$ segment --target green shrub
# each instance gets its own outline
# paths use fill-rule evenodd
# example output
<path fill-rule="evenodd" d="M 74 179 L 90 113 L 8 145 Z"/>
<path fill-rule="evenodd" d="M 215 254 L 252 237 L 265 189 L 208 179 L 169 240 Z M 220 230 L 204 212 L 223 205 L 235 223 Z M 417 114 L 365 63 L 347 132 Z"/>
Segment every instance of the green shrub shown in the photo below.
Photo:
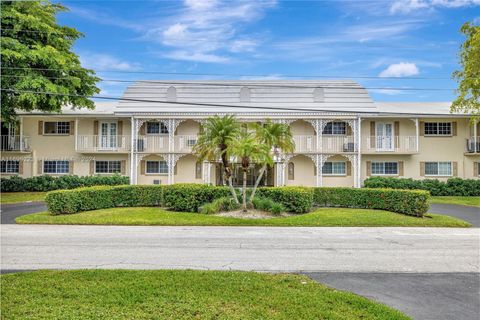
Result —
<path fill-rule="evenodd" d="M 369 177 L 364 183 L 366 188 L 382 188 L 399 189 L 422 190 L 429 191 L 432 196 L 480 196 L 480 180 L 476 179 L 449 178 L 446 182 L 435 179 L 416 180 L 409 178 L 377 177 Z"/>
<path fill-rule="evenodd" d="M 177 211 L 193 212 L 197 212 L 199 207 L 216 199 L 231 195 L 227 187 L 215 186 L 200 184 L 175 184 L 166 186 L 164 193 L 165 206 Z"/>
<path fill-rule="evenodd" d="M 427 211 L 429 207 L 428 201 L 429 197 L 428 191 L 420 190 L 373 189 L 365 188 L 360 189 L 348 188 L 329 188 L 323 187 L 321 188 L 314 188 L 314 202 L 316 206 L 338 207 L 355 208 L 378 209 L 422 217 Z"/>
<path fill-rule="evenodd" d="M 273 200 L 269 198 L 265 198 L 257 197 L 252 201 L 253 203 L 254 208 L 260 210 L 269 212 L 275 214 L 279 214 L 286 211 L 284 207 L 281 203 L 274 202 Z"/>
<path fill-rule="evenodd" d="M 154 185 L 124 185 L 120 186 L 101 186 L 87 187 L 70 190 L 60 190 L 48 192 L 45 199 L 48 209 L 52 214 L 66 214 L 75 213 L 83 211 L 117 207 L 156 206 L 163 206 L 163 192 L 164 186 Z"/>
<path fill-rule="evenodd" d="M 275 202 L 282 204 L 286 212 L 304 213 L 309 212 L 313 205 L 313 188 L 303 187 L 294 187 L 288 186 L 286 187 L 271 187 L 259 188 L 257 192 L 259 197 L 269 198 Z"/>
<path fill-rule="evenodd" d="M 285 209 L 283 205 L 279 203 L 273 203 L 269 209 L 268 211 L 274 214 L 278 215 L 285 211 Z"/>
<path fill-rule="evenodd" d="M 234 199 L 230 197 L 223 197 L 215 200 L 210 203 L 205 204 L 200 207 L 199 208 L 199 213 L 206 214 L 214 214 L 218 213 L 222 211 L 230 211 L 238 209 L 240 207 L 239 205 L 235 203 Z"/>
<path fill-rule="evenodd" d="M 82 187 L 101 185 L 124 185 L 129 183 L 129 177 L 117 175 L 107 176 L 85 176 L 81 177 L 73 175 L 67 175 L 58 177 L 54 177 L 49 175 L 44 175 L 28 178 L 23 178 L 16 176 L 9 178 L 1 178 L 0 186 L 1 192 L 18 192 L 41 191 L 41 192 L 63 189 L 72 189 Z"/>

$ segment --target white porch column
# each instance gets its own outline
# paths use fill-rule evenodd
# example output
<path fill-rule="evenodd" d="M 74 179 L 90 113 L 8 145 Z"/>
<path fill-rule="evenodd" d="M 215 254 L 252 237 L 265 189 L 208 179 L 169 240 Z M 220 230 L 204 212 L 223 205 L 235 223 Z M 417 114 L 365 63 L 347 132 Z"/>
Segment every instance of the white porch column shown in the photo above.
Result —
<path fill-rule="evenodd" d="M 415 118 L 416 135 L 416 152 L 419 152 L 419 122 L 418 118 Z"/>
<path fill-rule="evenodd" d="M 78 118 L 75 118 L 75 123 L 74 121 L 75 125 L 74 131 L 75 147 L 75 151 L 77 151 L 78 147 Z"/>
<path fill-rule="evenodd" d="M 322 183 L 322 177 L 323 173 L 322 172 L 323 170 L 321 162 L 321 156 L 320 154 L 316 154 L 316 158 L 315 165 L 317 169 L 316 172 L 317 172 L 316 179 L 316 187 L 321 187 Z"/>
<path fill-rule="evenodd" d="M 473 139 L 474 143 L 474 149 L 475 153 L 479 152 L 480 150 L 479 150 L 477 145 L 477 141 L 478 137 L 477 139 L 478 134 L 477 129 L 477 120 L 475 119 L 473 123 L 474 127 L 474 135 Z"/>
<path fill-rule="evenodd" d="M 175 150 L 175 142 L 174 140 L 175 136 L 175 132 L 177 124 L 177 120 L 175 119 L 169 119 L 167 122 L 168 133 L 169 143 L 169 152 L 174 152 Z"/>
<path fill-rule="evenodd" d="M 131 185 L 135 184 L 135 177 L 134 168 L 136 165 L 136 161 L 134 158 L 134 149 L 136 148 L 136 144 L 134 143 L 136 140 L 136 131 L 135 133 L 136 125 L 136 120 L 132 115 L 131 120 L 131 132 L 130 136 L 131 141 L 130 148 L 131 148 L 130 153 L 130 170 L 129 174 L 130 178 L 130 183 Z"/>
<path fill-rule="evenodd" d="M 357 181 L 357 186 L 361 188 L 361 153 L 362 147 L 361 138 L 362 140 L 361 131 L 361 121 L 362 121 L 361 117 L 358 117 L 357 122 L 357 145 L 358 143 L 357 150 L 357 173 L 356 177 Z"/>
<path fill-rule="evenodd" d="M 173 184 L 174 176 L 174 165 L 173 154 L 168 153 L 170 154 L 167 155 L 167 159 L 168 177 L 168 185 Z"/>
<path fill-rule="evenodd" d="M 19 122 L 20 122 L 20 126 L 19 131 L 20 129 L 19 136 L 20 141 L 19 143 L 20 151 L 22 151 L 24 150 L 23 137 L 23 117 L 20 117 Z M 15 139 L 15 138 L 16 137 L 12 138 Z"/>

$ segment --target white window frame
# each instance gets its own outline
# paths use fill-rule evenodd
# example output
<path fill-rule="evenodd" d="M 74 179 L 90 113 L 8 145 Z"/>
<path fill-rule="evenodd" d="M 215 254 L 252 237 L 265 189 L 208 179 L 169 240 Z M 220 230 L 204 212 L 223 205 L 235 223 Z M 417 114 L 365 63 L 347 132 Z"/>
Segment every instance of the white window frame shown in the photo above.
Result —
<path fill-rule="evenodd" d="M 449 177 L 453 176 L 453 163 L 450 161 L 426 161 L 425 164 L 425 176 L 430 177 Z M 428 174 L 427 171 L 427 164 L 437 164 L 437 174 Z M 440 164 L 449 164 L 450 166 L 450 173 L 448 174 L 440 174 Z"/>
<path fill-rule="evenodd" d="M 431 137 L 451 137 L 453 134 L 453 126 L 452 122 L 446 121 L 430 121 L 424 123 L 424 136 Z M 439 128 L 440 124 L 449 124 L 450 126 L 450 133 L 448 134 L 440 134 L 439 132 Z M 437 128 L 437 130 L 436 128 L 437 133 L 428 133 L 426 132 L 427 124 L 436 124 Z"/>
<path fill-rule="evenodd" d="M 322 169 L 322 175 L 327 176 L 346 176 L 347 172 L 347 163 L 344 161 L 326 161 L 323 166 Z M 343 173 L 335 173 L 334 166 L 339 164 L 343 164 Z M 328 164 L 326 163 L 331 163 L 332 165 L 332 173 L 326 173 L 325 170 L 325 164 Z"/>
<path fill-rule="evenodd" d="M 370 171 L 372 176 L 398 176 L 399 174 L 399 162 L 397 161 L 372 161 Z M 396 173 L 385 173 L 386 169 L 385 171 L 386 165 L 388 163 L 396 163 Z M 383 168 L 383 173 L 375 173 L 374 170 L 374 164 L 382 164 Z"/>
<path fill-rule="evenodd" d="M 168 135 L 168 128 L 163 122 L 159 121 L 147 121 L 145 127 L 145 134 L 148 135 Z M 159 127 L 159 132 L 157 133 L 149 133 L 148 126 L 149 128 L 149 124 L 153 124 L 154 123 L 158 123 Z M 162 128 L 164 128 L 166 132 L 162 132 Z"/>
<path fill-rule="evenodd" d="M 158 175 L 167 175 L 168 173 L 168 166 L 166 161 L 164 160 L 148 160 L 146 161 L 145 162 L 145 174 Z M 148 169 L 148 163 L 150 163 L 153 162 L 159 163 L 159 170 L 158 172 L 149 172 Z M 165 172 L 162 172 L 160 169 L 162 166 L 160 165 L 160 161 L 161 162 L 165 163 L 164 169 L 165 167 Z"/>
<path fill-rule="evenodd" d="M 1 163 L 5 162 L 5 171 L 1 168 L 4 166 L 0 165 L 0 173 L 5 174 L 18 174 L 20 170 L 20 161 L 18 160 L 0 160 Z M 10 171 L 8 170 L 12 168 L 12 163 L 16 163 L 15 166 L 17 170 L 18 171 Z"/>
<path fill-rule="evenodd" d="M 70 162 L 67 160 L 44 160 L 42 163 L 42 172 L 43 174 L 62 175 L 68 175 L 70 170 Z M 55 172 L 45 172 L 45 166 L 46 162 L 55 162 Z M 58 162 L 66 162 L 67 164 L 67 171 L 65 172 L 58 172 Z"/>
<path fill-rule="evenodd" d="M 108 175 L 117 174 L 121 174 L 121 160 L 95 160 L 94 166 L 95 165 L 94 170 L 95 168 L 95 174 L 103 174 Z M 97 162 L 107 162 L 107 172 L 98 172 L 97 169 Z M 118 162 L 119 164 L 119 171 L 117 172 L 110 172 L 112 162 Z"/>
<path fill-rule="evenodd" d="M 58 136 L 67 136 L 71 134 L 73 128 L 71 128 L 70 121 L 44 121 L 43 124 L 43 135 Z M 68 133 L 58 133 L 58 124 L 61 123 L 68 123 L 68 129 L 69 127 Z M 45 132 L 45 128 L 47 123 L 55 123 L 55 133 L 47 133 Z"/>

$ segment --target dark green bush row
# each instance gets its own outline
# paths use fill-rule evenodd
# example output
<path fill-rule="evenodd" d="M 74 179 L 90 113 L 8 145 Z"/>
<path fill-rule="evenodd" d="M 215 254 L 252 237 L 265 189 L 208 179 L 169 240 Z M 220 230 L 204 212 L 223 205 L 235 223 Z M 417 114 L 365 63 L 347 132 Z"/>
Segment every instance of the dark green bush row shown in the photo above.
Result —
<path fill-rule="evenodd" d="M 428 190 L 432 196 L 480 196 L 480 180 L 471 179 L 451 178 L 445 182 L 435 179 L 416 180 L 409 178 L 376 177 L 371 177 L 365 180 L 365 188 L 380 188 L 403 189 Z"/>
<path fill-rule="evenodd" d="M 360 189 L 348 188 L 314 188 L 314 203 L 318 206 L 355 208 L 378 209 L 422 217 L 427 211 L 429 207 L 428 201 L 429 197 L 428 191 L 420 190 L 405 190 L 383 189 L 374 189 L 364 188 Z"/>
<path fill-rule="evenodd" d="M 176 184 L 167 186 L 153 185 L 141 185 L 101 186 L 82 188 L 71 190 L 60 190 L 49 192 L 45 198 L 49 211 L 54 214 L 73 213 L 84 211 L 117 207 L 156 206 L 168 207 L 176 211 L 196 212 L 201 205 L 211 202 L 215 199 L 230 195 L 227 187 L 219 187 L 197 184 Z"/>
<path fill-rule="evenodd" d="M 223 197 L 231 198 L 228 188 L 197 184 L 176 184 L 163 186 L 155 185 L 145 185 L 99 186 L 69 190 L 60 190 L 49 192 L 45 200 L 49 209 L 53 214 L 72 213 L 98 209 L 118 207 L 151 206 L 158 206 L 167 207 L 176 211 L 197 212 L 201 206 L 209 212 L 215 209 L 203 206 Z M 414 190 L 331 188 L 281 187 L 274 187 L 270 188 L 259 188 L 258 193 L 258 198 L 267 198 L 274 202 L 276 206 L 273 210 L 300 213 L 309 212 L 314 205 L 320 206 L 380 209 L 417 216 L 422 216 L 428 209 L 428 201 L 429 195 L 428 191 Z M 221 201 L 211 206 L 222 207 L 226 202 Z"/>
<path fill-rule="evenodd" d="M 1 185 L 1 192 L 16 192 L 39 191 L 48 191 L 62 189 L 71 189 L 99 185 L 123 185 L 129 183 L 129 177 L 117 175 L 107 176 L 85 176 L 81 177 L 73 175 L 69 175 L 54 177 L 47 175 L 38 176 L 29 178 L 23 178 L 16 176 L 9 178 L 2 178 L 0 183 Z"/>
<path fill-rule="evenodd" d="M 272 199 L 275 202 L 282 204 L 287 212 L 304 213 L 309 212 L 313 205 L 313 188 L 303 187 L 292 187 L 289 186 L 285 187 L 271 187 L 259 188 L 257 192 L 258 196 L 260 197 Z"/>

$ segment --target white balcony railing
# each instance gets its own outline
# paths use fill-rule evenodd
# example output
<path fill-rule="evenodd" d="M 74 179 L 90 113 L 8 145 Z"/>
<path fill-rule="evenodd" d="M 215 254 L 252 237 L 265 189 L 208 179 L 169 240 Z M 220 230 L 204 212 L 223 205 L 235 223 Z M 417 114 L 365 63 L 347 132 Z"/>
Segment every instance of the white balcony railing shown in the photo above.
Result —
<path fill-rule="evenodd" d="M 1 151 L 26 151 L 30 150 L 29 139 L 30 138 L 26 136 L 12 135 L 2 135 L 0 141 L 0 147 Z"/>
<path fill-rule="evenodd" d="M 176 152 L 191 152 L 193 147 L 197 142 L 198 138 L 198 136 L 194 135 L 178 135 L 180 136 L 175 136 L 174 143 L 175 141 L 174 148 Z"/>
<path fill-rule="evenodd" d="M 478 137 L 471 137 L 467 139 L 467 141 L 466 152 L 471 153 L 480 153 L 480 136 L 476 136 Z"/>
<path fill-rule="evenodd" d="M 323 136 L 321 139 L 321 143 L 317 145 L 317 140 L 316 136 L 310 135 L 294 135 L 293 139 L 295 143 L 295 153 L 310 152 L 332 152 L 336 153 L 349 152 L 354 152 L 357 150 L 356 145 L 354 142 L 354 136 Z"/>
<path fill-rule="evenodd" d="M 138 136 L 135 143 L 136 151 L 141 152 L 169 152 L 169 139 L 168 134 L 154 134 L 148 135 Z"/>
<path fill-rule="evenodd" d="M 389 152 L 412 153 L 417 152 L 417 136 L 371 136 L 365 138 L 362 142 L 362 152 Z"/>
<path fill-rule="evenodd" d="M 107 136 L 95 135 L 77 135 L 77 143 L 76 150 L 82 152 L 126 152 L 130 150 L 130 146 L 131 142 L 130 136 L 120 135 Z"/>

